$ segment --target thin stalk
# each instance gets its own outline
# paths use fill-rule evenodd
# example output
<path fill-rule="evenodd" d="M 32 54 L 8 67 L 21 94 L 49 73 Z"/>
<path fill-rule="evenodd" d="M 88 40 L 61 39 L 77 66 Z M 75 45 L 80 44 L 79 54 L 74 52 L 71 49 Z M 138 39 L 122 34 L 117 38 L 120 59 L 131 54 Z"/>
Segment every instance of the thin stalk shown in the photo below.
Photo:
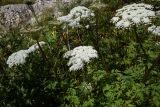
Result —
<path fill-rule="evenodd" d="M 37 22 L 40 26 L 41 26 L 36 15 L 32 5 L 29 5 L 27 4 L 28 7 L 31 11 Z M 40 45 L 38 40 L 36 40 L 37 43 L 41 53 L 42 53 L 42 56 L 48 63 L 49 61 L 46 56 Z"/>
<path fill-rule="evenodd" d="M 40 51 L 42 55 L 43 59 L 45 59 L 48 63 L 49 65 L 50 63 L 45 54 L 43 50 L 42 49 L 42 48 L 39 43 L 37 39 L 36 41 L 37 43 Z"/>
<path fill-rule="evenodd" d="M 96 46 L 98 53 L 99 51 L 99 32 L 98 34 L 99 30 L 99 15 L 97 11 L 96 20 Z"/>
<path fill-rule="evenodd" d="M 136 39 L 139 44 L 142 51 L 147 61 L 148 57 L 148 56 L 142 44 L 141 39 L 140 39 L 138 34 L 137 31 L 136 27 L 134 27 L 134 31 L 136 36 Z"/>
<path fill-rule="evenodd" d="M 78 27 L 77 32 L 78 38 L 81 44 L 82 44 L 82 40 L 80 34 L 79 28 Z"/>
<path fill-rule="evenodd" d="M 36 41 L 37 43 L 40 51 L 42 55 L 44 62 L 45 60 L 48 64 L 49 71 L 48 74 L 51 75 L 53 73 L 57 79 L 57 73 L 51 71 L 53 70 L 52 63 L 50 63 L 50 62 L 42 48 L 39 43 L 37 39 Z"/>
<path fill-rule="evenodd" d="M 99 44 L 99 38 L 100 40 L 99 35 L 99 14 L 97 10 L 96 21 L 96 47 L 98 52 L 103 64 L 105 67 L 106 72 L 110 72 L 109 71 L 107 64 L 105 63 L 105 59 L 101 52 L 100 53 Z M 99 2 L 100 2 L 100 1 L 99 0 Z"/>
<path fill-rule="evenodd" d="M 69 39 L 69 33 L 68 26 L 66 24 L 66 29 L 65 30 L 67 31 L 63 31 L 62 36 L 66 46 L 68 50 L 71 50 Z"/>
<path fill-rule="evenodd" d="M 68 24 L 67 27 L 66 36 L 67 42 L 67 46 L 69 50 L 71 50 L 69 40 L 69 35 Z"/>
<path fill-rule="evenodd" d="M 61 51 L 60 50 L 61 42 L 62 44 L 63 40 L 65 40 L 64 36 L 66 35 L 64 34 L 63 33 L 61 37 L 60 35 L 60 37 L 56 43 L 58 43 L 56 45 L 57 49 L 55 55 L 52 57 L 58 58 L 59 55 Z M 53 64 L 53 69 L 56 71 L 58 69 L 56 68 L 58 60 L 56 58 L 54 65 Z M 57 71 L 56 73 L 55 71 L 56 75 L 57 75 Z"/>
<path fill-rule="evenodd" d="M 51 65 L 49 61 L 46 56 L 46 55 L 43 50 L 41 46 L 40 45 L 38 40 L 36 40 L 37 43 L 40 51 L 42 55 L 42 56 L 48 63 L 50 67 Z M 35 19 L 37 22 L 39 26 L 41 26 L 40 22 L 39 22 L 34 10 L 32 5 L 27 5 L 29 9 L 30 9 L 32 13 L 35 18 Z"/>
<path fill-rule="evenodd" d="M 46 55 L 39 43 L 37 39 L 36 41 L 37 43 L 40 51 L 42 55 L 44 62 L 45 60 L 48 64 L 49 71 L 48 73 L 50 76 L 52 72 L 51 72 L 53 69 L 52 65 Z M 56 73 L 54 72 L 53 72 L 56 77 L 57 77 Z"/>
<path fill-rule="evenodd" d="M 105 68 L 106 72 L 109 72 L 109 70 L 106 62 L 104 57 L 99 48 L 99 43 L 98 30 L 99 29 L 97 25 L 96 28 L 97 36 L 96 34 L 97 42 L 96 40 L 96 44 L 94 40 L 92 40 L 93 44 L 94 44 L 95 48 L 97 51 L 99 55 L 99 59 L 101 59 L 102 63 Z M 89 31 L 92 31 L 88 33 L 90 33 L 90 35 L 96 35 L 92 32 L 94 32 L 95 28 L 93 28 L 91 27 Z M 98 23 L 98 22 L 97 21 L 97 23 Z"/>
<path fill-rule="evenodd" d="M 84 66 L 84 69 L 82 71 L 82 75 L 83 79 L 82 77 L 83 81 L 86 81 L 87 77 L 86 79 L 88 71 L 87 68 L 87 66 Z"/>
<path fill-rule="evenodd" d="M 143 46 L 140 38 L 139 39 L 139 35 L 138 35 L 136 26 L 134 26 L 134 31 L 136 38 L 137 41 L 144 55 L 145 61 L 144 60 L 145 69 L 144 73 L 143 82 L 147 82 L 145 81 L 147 80 L 150 73 L 147 63 L 148 59 L 148 56 Z"/>

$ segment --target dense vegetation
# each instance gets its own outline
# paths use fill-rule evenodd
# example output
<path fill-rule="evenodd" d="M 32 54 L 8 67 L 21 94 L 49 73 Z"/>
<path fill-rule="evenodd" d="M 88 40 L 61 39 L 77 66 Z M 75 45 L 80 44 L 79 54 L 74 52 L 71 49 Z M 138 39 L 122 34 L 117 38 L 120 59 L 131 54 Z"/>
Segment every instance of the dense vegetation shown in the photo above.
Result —
<path fill-rule="evenodd" d="M 128 29 L 118 29 L 111 21 L 112 17 L 116 14 L 116 10 L 130 3 L 138 2 L 140 1 L 126 0 L 102 0 L 101 3 L 96 3 L 92 4 L 86 3 L 85 6 L 93 11 L 95 15 L 88 20 L 81 20 L 82 27 L 78 28 L 69 26 L 65 23 L 61 23 L 54 17 L 50 16 L 39 22 L 37 26 L 22 33 L 20 29 L 12 29 L 0 38 L 0 107 L 74 107 L 160 107 L 160 52 L 159 36 L 155 35 L 147 30 L 150 25 L 155 25 L 160 26 L 160 18 L 158 17 L 154 18 L 151 24 L 141 24 L 137 26 L 134 26 Z M 70 71 L 67 65 L 68 59 L 64 58 L 64 54 L 71 49 L 79 46 L 93 46 L 98 53 L 98 58 L 92 60 L 84 65 L 83 69 L 75 71 Z M 34 44 L 39 42 L 44 40 L 46 44 L 42 47 L 40 46 L 39 50 L 29 54 L 25 63 L 9 68 L 6 62 L 8 58 L 11 54 L 20 50 L 27 49 Z M 69 7 L 63 7 L 64 15 L 68 14 L 71 9 L 79 5 L 75 3 Z M 147 0 L 143 2 L 158 6 L 159 1 L 151 1 Z M 6 1 L 0 1 L 3 4 L 9 1 L 5 0 Z M 89 24 L 89 28 L 85 26 Z"/>

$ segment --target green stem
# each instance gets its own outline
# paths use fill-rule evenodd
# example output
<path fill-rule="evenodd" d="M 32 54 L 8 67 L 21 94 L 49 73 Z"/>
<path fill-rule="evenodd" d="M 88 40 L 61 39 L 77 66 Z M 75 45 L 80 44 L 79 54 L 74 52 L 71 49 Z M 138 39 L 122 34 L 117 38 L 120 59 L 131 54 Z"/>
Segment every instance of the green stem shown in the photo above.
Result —
<path fill-rule="evenodd" d="M 49 65 L 51 65 L 47 57 L 46 56 L 46 55 L 42 49 L 42 47 L 40 45 L 38 40 L 36 40 L 37 43 L 40 51 L 42 55 L 43 59 L 47 61 Z"/>
<path fill-rule="evenodd" d="M 40 45 L 38 40 L 36 40 L 37 43 L 41 53 L 42 53 L 43 58 L 46 59 L 46 57 L 43 50 L 42 49 Z"/>
<path fill-rule="evenodd" d="M 67 27 L 66 36 L 67 42 L 67 46 L 70 51 L 71 49 L 69 39 L 69 35 L 68 24 Z"/>
<path fill-rule="evenodd" d="M 147 63 L 148 59 L 148 56 L 142 44 L 142 42 L 140 38 L 139 39 L 139 35 L 138 35 L 136 26 L 134 26 L 134 32 L 136 37 L 136 41 L 137 41 L 144 55 L 145 60 L 143 61 L 145 66 L 144 77 L 143 78 L 143 82 L 147 82 L 145 81 L 147 80 L 150 73 Z"/>
<path fill-rule="evenodd" d="M 81 38 L 79 27 L 77 30 L 78 39 L 82 45 L 82 38 L 81 40 L 82 36 Z"/>
<path fill-rule="evenodd" d="M 98 53 L 99 51 L 99 32 L 98 34 L 99 30 L 99 15 L 97 11 L 96 20 L 96 46 Z"/>

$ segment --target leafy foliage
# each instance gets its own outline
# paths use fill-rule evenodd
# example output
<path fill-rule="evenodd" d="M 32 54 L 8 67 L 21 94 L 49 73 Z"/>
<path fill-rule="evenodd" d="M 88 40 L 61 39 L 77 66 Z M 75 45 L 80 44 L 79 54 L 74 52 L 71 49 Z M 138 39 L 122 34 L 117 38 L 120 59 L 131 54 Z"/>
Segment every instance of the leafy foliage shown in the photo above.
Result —
<path fill-rule="evenodd" d="M 42 29 L 36 31 L 32 28 L 33 31 L 21 32 L 20 29 L 13 29 L 4 36 L 0 38 L 0 107 L 20 107 L 24 106 L 31 107 L 85 107 L 160 107 L 160 88 L 159 81 L 160 83 L 159 63 L 160 45 L 158 44 L 160 38 L 147 31 L 148 26 L 144 25 L 140 25 L 139 27 L 124 30 L 120 29 L 116 29 L 110 20 L 115 14 L 115 10 L 124 5 L 125 1 L 123 0 L 102 0 L 101 4 L 91 4 L 90 8 L 95 12 L 95 17 L 90 19 L 90 21 L 84 20 L 80 22 L 83 25 L 89 24 L 88 29 L 84 26 L 77 28 L 64 27 L 65 24 L 60 23 L 51 16 L 40 23 L 38 27 L 42 27 Z M 64 53 L 69 50 L 82 45 L 87 46 L 92 45 L 98 52 L 99 58 L 93 60 L 85 66 L 82 70 L 70 72 L 67 64 L 68 60 L 63 58 Z M 6 63 L 8 57 L 14 52 L 24 49 L 41 40 L 47 43 L 42 49 L 31 54 L 24 65 L 14 66 L 13 68 L 9 68 Z M 153 23 L 160 24 L 158 17 Z M 90 3 L 86 3 L 87 7 Z M 64 13 L 68 11 L 67 8 Z M 139 38 L 136 38 L 137 34 Z M 131 0 L 127 2 L 132 2 Z"/>

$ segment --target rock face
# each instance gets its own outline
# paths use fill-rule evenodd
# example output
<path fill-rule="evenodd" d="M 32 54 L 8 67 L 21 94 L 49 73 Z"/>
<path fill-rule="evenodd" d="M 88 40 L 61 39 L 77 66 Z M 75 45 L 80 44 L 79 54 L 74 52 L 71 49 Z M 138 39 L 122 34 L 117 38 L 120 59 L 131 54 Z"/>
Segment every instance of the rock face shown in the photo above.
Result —
<path fill-rule="evenodd" d="M 22 23 L 27 21 L 31 18 L 32 14 L 31 9 L 30 11 L 27 7 L 27 5 L 23 4 L 18 4 L 16 5 L 9 5 L 3 6 L 0 8 L 1 16 L 1 25 L 5 27 L 6 29 L 13 28 L 18 26 Z"/>
<path fill-rule="evenodd" d="M 0 31 L 1 29 L 6 31 L 10 29 L 20 27 L 20 26 L 25 24 L 29 22 L 29 21 L 35 17 L 33 17 L 33 13 L 32 9 L 34 10 L 34 13 L 38 16 L 42 14 L 44 10 L 50 8 L 54 7 L 56 1 L 54 0 L 37 0 L 33 5 L 29 6 L 25 4 L 19 4 L 9 5 L 1 6 L 0 9 Z M 31 6 L 32 8 L 30 8 Z"/>

